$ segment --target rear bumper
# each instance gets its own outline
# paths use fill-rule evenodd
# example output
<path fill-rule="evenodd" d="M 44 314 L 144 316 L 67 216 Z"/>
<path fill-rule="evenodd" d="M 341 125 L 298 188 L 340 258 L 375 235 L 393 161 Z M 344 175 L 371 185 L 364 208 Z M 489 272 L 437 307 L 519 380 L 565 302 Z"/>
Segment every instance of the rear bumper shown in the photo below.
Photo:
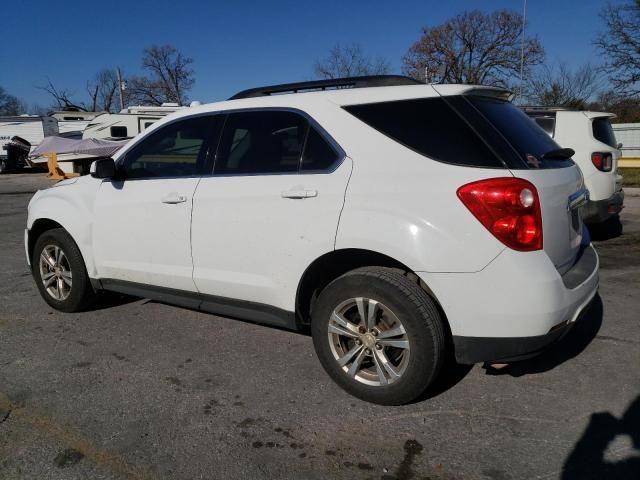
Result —
<path fill-rule="evenodd" d="M 593 224 L 605 222 L 608 219 L 617 214 L 622 210 L 624 201 L 624 190 L 618 190 L 610 198 L 596 201 L 588 201 L 584 208 L 583 215 L 584 222 Z"/>
<path fill-rule="evenodd" d="M 456 359 L 459 363 L 470 364 L 481 362 L 511 361 L 534 356 L 562 337 L 587 309 L 597 292 L 599 279 L 598 274 L 599 259 L 592 245 L 586 245 L 570 270 L 561 276 L 544 251 L 521 253 L 507 249 L 482 271 L 468 274 L 439 274 L 419 273 L 422 280 L 429 286 L 440 303 L 449 323 L 452 333 Z"/>
<path fill-rule="evenodd" d="M 469 337 L 457 336 L 453 337 L 456 361 L 463 364 L 473 364 L 482 362 L 497 363 L 505 363 L 527 359 L 538 355 L 565 336 L 579 320 L 589 309 L 593 299 L 579 311 L 576 320 L 563 322 L 552 329 L 544 335 L 525 337 Z"/>

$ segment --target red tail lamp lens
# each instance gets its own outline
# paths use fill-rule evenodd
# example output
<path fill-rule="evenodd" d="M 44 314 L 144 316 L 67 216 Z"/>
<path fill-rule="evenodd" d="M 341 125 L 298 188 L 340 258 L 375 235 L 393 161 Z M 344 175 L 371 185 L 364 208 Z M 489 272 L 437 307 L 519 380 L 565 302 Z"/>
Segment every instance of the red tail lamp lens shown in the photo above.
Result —
<path fill-rule="evenodd" d="M 611 154 L 609 153 L 593 152 L 591 156 L 592 162 L 595 167 L 599 170 L 604 172 L 608 172 L 612 170 L 613 163 L 613 159 Z"/>
<path fill-rule="evenodd" d="M 517 251 L 533 251 L 543 249 L 542 220 L 539 197 L 535 186 L 526 180 L 514 178 L 494 178 L 471 183 L 460 187 L 457 192 L 458 197 L 477 219 L 499 240 L 507 246 Z"/>

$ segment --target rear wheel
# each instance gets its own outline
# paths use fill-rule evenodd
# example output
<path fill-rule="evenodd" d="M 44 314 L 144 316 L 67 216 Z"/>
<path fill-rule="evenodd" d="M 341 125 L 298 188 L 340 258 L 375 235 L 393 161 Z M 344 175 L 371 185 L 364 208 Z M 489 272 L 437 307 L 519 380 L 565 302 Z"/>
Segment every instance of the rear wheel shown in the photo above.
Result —
<path fill-rule="evenodd" d="M 43 299 L 53 308 L 66 312 L 76 312 L 85 309 L 96 297 L 90 283 L 82 256 L 77 246 L 69 234 L 63 228 L 56 228 L 45 232 L 37 239 L 32 260 L 32 273 Z"/>
<path fill-rule="evenodd" d="M 425 291 L 398 271 L 379 267 L 365 267 L 350 272 L 337 279 L 322 291 L 313 311 L 312 330 L 314 345 L 320 360 L 327 373 L 347 392 L 366 401 L 390 405 L 410 402 L 422 394 L 435 379 L 445 358 L 445 341 L 442 320 L 433 301 Z"/>

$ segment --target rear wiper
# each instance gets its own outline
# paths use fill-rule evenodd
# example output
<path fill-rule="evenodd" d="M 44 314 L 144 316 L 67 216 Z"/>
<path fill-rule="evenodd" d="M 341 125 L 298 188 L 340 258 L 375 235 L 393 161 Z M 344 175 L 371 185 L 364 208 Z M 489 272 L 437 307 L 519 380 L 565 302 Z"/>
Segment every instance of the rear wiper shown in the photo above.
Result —
<path fill-rule="evenodd" d="M 568 159 L 572 157 L 575 153 L 574 149 L 568 148 L 561 148 L 559 149 L 551 150 L 541 155 L 539 158 L 543 160 L 548 159 Z"/>

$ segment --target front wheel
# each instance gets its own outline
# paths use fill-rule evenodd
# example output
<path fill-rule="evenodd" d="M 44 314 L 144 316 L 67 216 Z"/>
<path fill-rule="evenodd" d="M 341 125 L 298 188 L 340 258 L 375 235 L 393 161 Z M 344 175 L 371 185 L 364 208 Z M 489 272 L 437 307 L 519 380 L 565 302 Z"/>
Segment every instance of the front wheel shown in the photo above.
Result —
<path fill-rule="evenodd" d="M 83 310 L 94 300 L 95 294 L 89 280 L 81 253 L 71 236 L 62 227 L 44 232 L 36 241 L 32 261 L 32 273 L 42 297 L 49 305 L 58 310 L 66 312 L 75 312 Z"/>
<path fill-rule="evenodd" d="M 435 379 L 445 358 L 445 339 L 443 321 L 434 302 L 426 292 L 400 272 L 388 268 L 374 267 L 365 267 L 350 272 L 338 278 L 321 292 L 312 314 L 312 332 L 315 349 L 325 370 L 344 390 L 357 397 L 378 404 L 393 405 L 407 403 L 419 397 Z"/>

